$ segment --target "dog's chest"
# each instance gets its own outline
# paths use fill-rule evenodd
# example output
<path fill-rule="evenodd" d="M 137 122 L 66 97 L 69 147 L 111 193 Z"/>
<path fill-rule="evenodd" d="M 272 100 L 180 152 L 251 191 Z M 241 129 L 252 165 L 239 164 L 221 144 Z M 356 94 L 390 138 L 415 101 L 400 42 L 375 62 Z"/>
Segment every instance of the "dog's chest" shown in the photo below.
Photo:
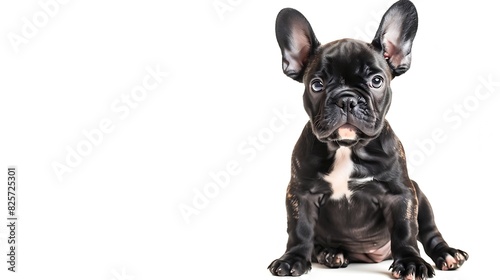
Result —
<path fill-rule="evenodd" d="M 351 158 L 351 149 L 346 147 L 341 147 L 336 151 L 335 158 L 333 165 L 332 171 L 324 176 L 323 179 L 330 184 L 333 192 L 331 198 L 335 200 L 341 199 L 345 197 L 349 200 L 350 196 L 352 195 L 352 191 L 349 189 L 348 185 L 351 175 L 354 170 L 354 164 Z"/>
<path fill-rule="evenodd" d="M 352 152 L 350 148 L 345 147 L 341 147 L 336 151 L 335 158 L 331 171 L 331 172 L 323 176 L 323 178 L 326 182 L 330 184 L 332 191 L 331 199 L 335 200 L 339 200 L 345 197 L 349 201 L 352 194 L 353 194 L 353 190 L 349 188 L 349 183 L 355 186 L 360 186 L 365 184 L 374 180 L 374 176 L 369 175 L 365 174 L 362 178 L 353 178 L 352 176 L 355 169 L 355 165 L 352 159 L 351 154 Z"/>

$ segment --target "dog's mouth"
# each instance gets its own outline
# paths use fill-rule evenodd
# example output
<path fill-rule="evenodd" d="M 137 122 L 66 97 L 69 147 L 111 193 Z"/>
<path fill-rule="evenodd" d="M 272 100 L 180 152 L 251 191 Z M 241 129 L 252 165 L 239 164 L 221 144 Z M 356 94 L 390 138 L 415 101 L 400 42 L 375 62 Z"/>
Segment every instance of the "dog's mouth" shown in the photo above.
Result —
<path fill-rule="evenodd" d="M 350 124 L 343 124 L 337 129 L 329 136 L 325 139 L 328 141 L 333 141 L 337 142 L 340 146 L 344 146 L 349 147 L 354 145 L 359 142 L 358 128 Z"/>
<path fill-rule="evenodd" d="M 358 129 L 354 126 L 350 124 L 344 124 L 337 129 L 336 134 L 337 134 L 339 139 L 342 140 L 356 140 L 358 137 L 357 133 Z"/>

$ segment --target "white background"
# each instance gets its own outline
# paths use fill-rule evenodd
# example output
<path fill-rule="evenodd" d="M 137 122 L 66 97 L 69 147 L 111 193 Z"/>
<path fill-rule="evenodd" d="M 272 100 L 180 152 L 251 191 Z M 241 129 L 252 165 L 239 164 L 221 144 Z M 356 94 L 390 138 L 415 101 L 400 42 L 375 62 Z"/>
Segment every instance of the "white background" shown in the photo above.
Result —
<path fill-rule="evenodd" d="M 285 189 L 288 182 L 291 151 L 307 119 L 302 107 L 302 86 L 282 74 L 280 53 L 274 34 L 274 19 L 281 8 L 290 6 L 298 9 L 308 17 L 321 43 L 348 36 L 370 40 L 382 15 L 392 2 L 384 0 L 328 1 L 115 1 L 71 1 L 51 7 L 51 14 L 44 23 L 42 4 L 49 0 L 34 1 L 3 1 L 0 5 L 0 136 L 0 180 L 5 189 L 0 192 L 0 209 L 6 209 L 6 175 L 9 164 L 18 166 L 18 274 L 7 272 L 7 211 L 2 210 L 0 229 L 0 278 L 5 279 L 115 279 L 274 279 L 265 268 L 284 252 L 286 241 Z M 405 146 L 412 168 L 412 176 L 431 200 L 439 227 L 450 245 L 466 250 L 472 257 L 458 272 L 437 272 L 436 279 L 474 279 L 488 272 L 497 259 L 498 237 L 493 228 L 498 225 L 498 108 L 500 100 L 500 79 L 498 47 L 498 10 L 493 1 L 416 1 L 420 22 L 413 50 L 413 62 L 410 71 L 393 81 L 393 103 L 388 119 Z M 316 266 L 302 279 L 323 279 L 337 277 L 344 279 L 389 279 L 390 260 L 379 264 L 354 264 L 343 270 L 331 270 Z M 126 116 L 113 109 L 149 76 L 147 68 L 169 73 L 154 90 L 149 91 Z M 104 134 L 59 180 L 52 165 L 66 163 L 69 152 L 86 143 L 85 131 L 95 131 L 103 120 L 111 123 L 113 129 Z M 223 175 L 228 165 L 236 165 L 235 173 L 225 177 L 225 188 L 211 189 L 210 198 L 201 199 L 199 193 L 216 183 L 210 174 Z M 277 111 L 291 115 L 277 130 L 271 130 Z M 40 25 L 26 37 L 22 33 L 28 21 Z M 193 207 L 192 216 L 181 215 L 180 207 Z M 25 39 L 17 45 L 10 42 L 14 35 Z M 259 140 L 258 149 L 250 143 L 255 136 Z"/>

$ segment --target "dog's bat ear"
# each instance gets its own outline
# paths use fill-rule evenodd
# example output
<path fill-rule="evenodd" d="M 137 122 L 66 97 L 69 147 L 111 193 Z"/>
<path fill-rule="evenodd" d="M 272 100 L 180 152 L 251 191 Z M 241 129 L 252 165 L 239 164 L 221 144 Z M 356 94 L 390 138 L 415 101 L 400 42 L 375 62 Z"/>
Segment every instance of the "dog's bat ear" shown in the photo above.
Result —
<path fill-rule="evenodd" d="M 320 44 L 316 38 L 312 29 L 308 21 L 301 13 L 294 9 L 290 8 L 285 8 L 278 13 L 276 21 L 276 36 L 282 55 L 282 64 L 283 72 L 288 76 L 297 81 L 302 82 L 303 75 L 310 58 L 318 48 Z"/>
<path fill-rule="evenodd" d="M 400 75 L 406 72 L 410 67 L 412 54 L 411 53 L 412 46 L 418 27 L 418 17 L 416 9 L 412 2 L 408 0 L 400 0 L 391 6 L 384 15 L 374 39 L 373 38 L 372 45 L 381 52 L 382 52 L 390 67 L 394 76 Z"/>

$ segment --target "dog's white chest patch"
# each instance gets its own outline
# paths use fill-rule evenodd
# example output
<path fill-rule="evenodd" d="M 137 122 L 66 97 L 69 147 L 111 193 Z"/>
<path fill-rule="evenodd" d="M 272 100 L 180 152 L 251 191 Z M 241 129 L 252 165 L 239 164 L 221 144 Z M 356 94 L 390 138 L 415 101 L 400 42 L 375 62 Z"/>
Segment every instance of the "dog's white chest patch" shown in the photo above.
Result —
<path fill-rule="evenodd" d="M 342 198 L 345 196 L 348 200 L 352 193 L 348 186 L 348 182 L 351 175 L 354 169 L 354 164 L 351 159 L 351 150 L 346 147 L 340 147 L 336 152 L 332 171 L 328 174 L 324 176 L 324 180 L 330 183 L 333 193 L 331 198 L 337 200 Z"/>

